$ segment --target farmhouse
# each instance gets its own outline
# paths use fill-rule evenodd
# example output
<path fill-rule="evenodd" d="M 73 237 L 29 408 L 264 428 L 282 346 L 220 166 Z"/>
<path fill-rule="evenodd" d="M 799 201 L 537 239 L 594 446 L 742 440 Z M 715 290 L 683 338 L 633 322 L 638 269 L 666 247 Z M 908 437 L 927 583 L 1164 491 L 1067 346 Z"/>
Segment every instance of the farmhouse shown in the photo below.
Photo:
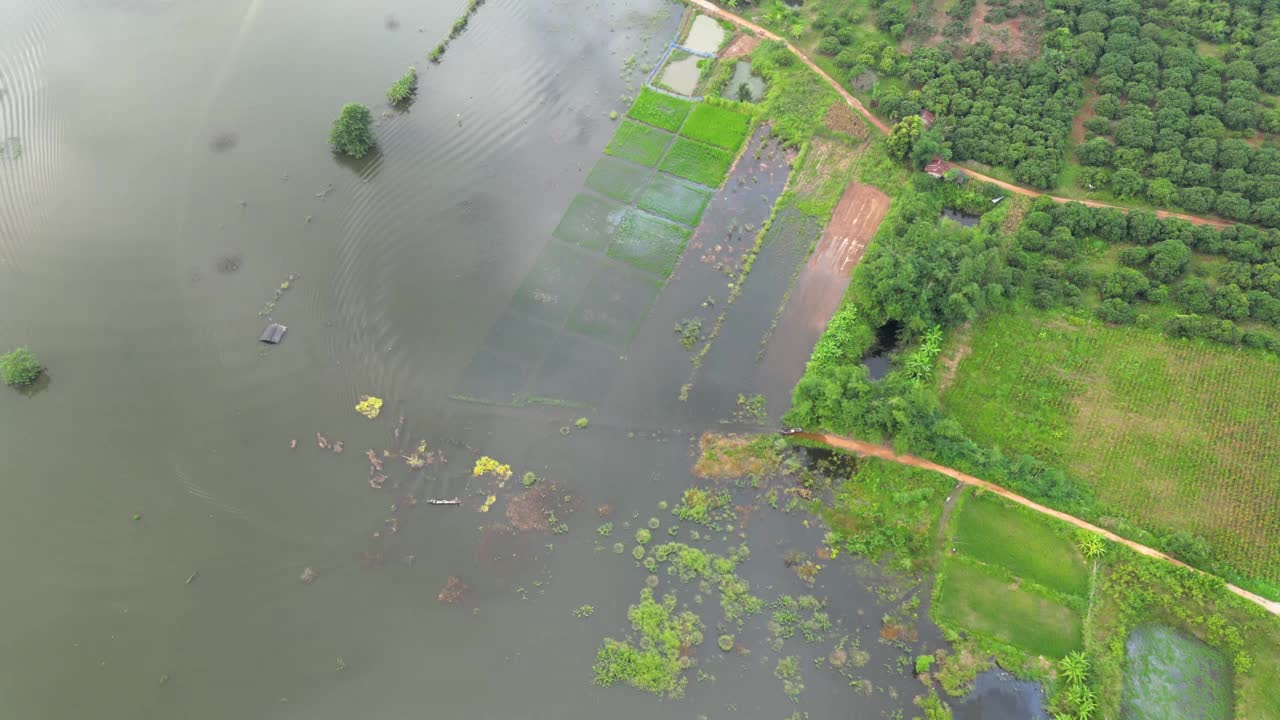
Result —
<path fill-rule="evenodd" d="M 924 172 L 934 177 L 942 178 L 946 172 L 953 168 L 952 164 L 936 155 L 924 168 Z"/>

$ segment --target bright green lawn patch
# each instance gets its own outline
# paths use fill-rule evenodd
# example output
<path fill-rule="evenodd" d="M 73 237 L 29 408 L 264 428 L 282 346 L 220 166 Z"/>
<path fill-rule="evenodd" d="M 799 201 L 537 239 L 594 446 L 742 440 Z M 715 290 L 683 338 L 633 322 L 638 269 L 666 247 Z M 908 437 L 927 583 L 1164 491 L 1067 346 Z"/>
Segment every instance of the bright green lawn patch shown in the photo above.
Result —
<path fill-rule="evenodd" d="M 653 174 L 652 170 L 610 157 L 604 157 L 599 160 L 587 177 L 586 186 L 602 194 L 625 203 L 631 203 Z"/>
<path fill-rule="evenodd" d="M 750 120 L 748 116 L 730 109 L 701 102 L 693 110 L 680 132 L 683 136 L 735 152 L 739 149 L 748 131 Z"/>
<path fill-rule="evenodd" d="M 1186 531 L 1206 538 L 1214 555 L 1247 574 L 1275 582 L 1280 580 L 1280 483 L 1276 482 L 1280 459 L 1280 422 L 1276 422 L 1276 408 L 1280 406 L 1280 358 L 1258 352 L 1167 338 L 1157 330 L 1110 326 L 1066 314 L 1023 311 L 994 316 L 977 324 L 970 336 L 971 353 L 961 362 L 952 384 L 941 398 L 945 409 L 975 441 L 1014 453 L 1028 453 L 1064 468 L 1091 485 L 1104 511 L 1121 515 L 1154 531 Z"/>
<path fill-rule="evenodd" d="M 671 174 L 714 188 L 721 184 L 733 160 L 733 155 L 720 149 L 684 138 L 678 138 L 662 163 L 660 169 Z"/>
<path fill-rule="evenodd" d="M 637 210 L 630 210 L 623 219 L 608 250 L 608 254 L 640 269 L 655 273 L 665 278 L 670 276 L 691 233 L 689 229 Z"/>
<path fill-rule="evenodd" d="M 1023 587 L 1016 587 L 1007 579 L 990 574 L 980 565 L 953 557 L 945 557 L 939 575 L 940 589 L 934 611 L 940 621 L 954 628 L 990 637 L 1034 655 L 1058 658 L 1082 646 L 1082 620 L 1075 610 Z"/>
<path fill-rule="evenodd" d="M 1133 629 L 1126 644 L 1126 668 L 1122 701 L 1122 719 L 1127 720 L 1230 720 L 1232 716 L 1232 675 L 1230 663 L 1220 652 L 1200 641 L 1165 626 L 1143 625 Z"/>
<path fill-rule="evenodd" d="M 624 120 L 620 125 L 612 140 L 605 150 L 606 154 L 626 159 L 650 167 L 655 166 L 664 154 L 673 136 L 665 132 L 636 123 Z"/>
<path fill-rule="evenodd" d="M 986 563 L 1002 567 L 1018 577 L 1035 582 L 1049 589 L 1084 598 L 1088 593 L 1088 570 L 1071 537 L 1054 531 L 1047 518 L 1015 506 L 992 494 L 984 493 L 968 497 L 953 522 L 955 530 L 954 545 L 964 554 Z"/>
<path fill-rule="evenodd" d="M 676 98 L 645 88 L 641 92 L 628 112 L 630 118 L 673 132 L 677 131 L 694 105 L 691 101 Z"/>
<path fill-rule="evenodd" d="M 582 193 L 574 198 L 553 234 L 558 239 L 587 248 L 601 250 L 606 247 L 623 216 L 626 208 L 622 205 L 589 193 Z"/>
<path fill-rule="evenodd" d="M 641 192 L 637 202 L 638 207 L 690 226 L 697 225 L 712 194 L 710 189 L 688 183 L 666 174 L 660 174 Z"/>

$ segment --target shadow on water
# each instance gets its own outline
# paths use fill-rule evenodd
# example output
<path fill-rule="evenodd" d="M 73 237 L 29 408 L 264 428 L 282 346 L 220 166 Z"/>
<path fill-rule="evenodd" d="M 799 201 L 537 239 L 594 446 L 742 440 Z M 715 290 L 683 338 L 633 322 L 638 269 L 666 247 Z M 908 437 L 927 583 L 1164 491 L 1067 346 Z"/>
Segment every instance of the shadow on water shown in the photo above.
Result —
<path fill-rule="evenodd" d="M 944 208 L 941 213 L 940 220 L 945 219 L 959 224 L 965 227 L 973 227 L 977 225 L 982 217 L 965 213 L 949 208 Z"/>
<path fill-rule="evenodd" d="M 1019 680 L 1003 670 L 988 670 L 977 677 L 973 691 L 960 702 L 952 704 L 954 720 L 1049 720 L 1043 709 L 1045 691 L 1039 682 Z"/>
<path fill-rule="evenodd" d="M 902 328 L 901 323 L 896 320 L 891 320 L 876 330 L 876 342 L 868 351 L 863 359 L 872 380 L 879 380 L 886 376 L 892 368 L 892 354 L 897 347 L 899 334 Z"/>

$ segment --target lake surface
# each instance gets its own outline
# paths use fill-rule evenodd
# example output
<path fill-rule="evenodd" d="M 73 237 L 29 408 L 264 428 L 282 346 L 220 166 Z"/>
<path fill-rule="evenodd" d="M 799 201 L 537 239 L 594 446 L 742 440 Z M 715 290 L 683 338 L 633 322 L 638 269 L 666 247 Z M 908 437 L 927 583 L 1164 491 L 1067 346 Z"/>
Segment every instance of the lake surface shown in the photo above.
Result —
<path fill-rule="evenodd" d="M 0 164 L 0 345 L 30 344 L 49 368 L 47 386 L 31 396 L 0 392 L 0 446 L 7 460 L 0 514 L 0 560 L 7 571 L 0 612 L 0 716 L 36 718 L 348 718 L 353 717 L 688 718 L 740 710 L 748 717 L 784 717 L 800 706 L 815 717 L 845 717 L 854 703 L 870 718 L 907 705 L 918 684 L 892 662 L 905 650 L 875 643 L 882 613 L 863 568 L 835 562 L 816 589 L 874 655 L 860 674 L 881 691 L 853 696 L 846 675 L 806 671 L 804 703 L 792 704 L 772 675 L 775 652 L 720 658 L 709 627 L 705 666 L 718 680 L 691 685 L 686 701 L 662 702 L 635 690 L 592 686 L 591 664 L 602 637 L 626 632 L 625 609 L 644 584 L 630 560 L 592 549 L 596 505 L 613 504 L 621 517 L 652 510 L 689 484 L 690 445 L 705 426 L 733 411 L 723 400 L 630 417 L 650 389 L 616 392 L 586 430 L 570 429 L 580 410 L 483 407 L 449 400 L 616 127 L 608 118 L 644 80 L 636 66 L 655 62 L 677 31 L 681 7 L 649 0 L 584 2 L 487 0 L 437 68 L 425 59 L 466 3 L 366 5 L 332 1 L 14 0 L 0 25 L 0 138 L 18 137 L 22 154 Z M 574 496 L 569 535 L 525 535 L 488 542 L 480 529 L 499 519 L 475 512 L 487 489 L 470 478 L 478 452 L 552 479 Z M 366 102 L 378 118 L 379 151 L 359 162 L 333 158 L 324 139 L 339 107 Z M 759 547 L 750 579 L 759 587 L 796 581 L 772 543 Z M 418 101 L 407 111 L 389 111 L 381 94 L 412 63 L 421 71 Z M 788 514 L 764 523 L 776 535 L 813 550 L 821 534 Z M 396 460 L 422 441 L 449 461 L 411 472 Z M 380 419 L 364 420 L 351 409 L 364 393 L 387 399 Z M 471 591 L 456 605 L 436 599 L 449 576 L 463 577 Z M 393 468 L 382 491 L 370 489 L 368 450 Z M 255 342 L 269 320 L 290 328 L 279 347 Z M 687 355 L 674 354 L 675 387 L 689 372 Z M 427 506 L 423 499 L 463 497 L 463 508 Z M 342 455 L 317 447 L 317 433 L 346 446 Z M 794 376 L 757 390 L 783 398 Z M 570 610 L 588 602 L 597 612 L 580 620 Z M 779 299 L 743 297 L 772 312 Z"/>

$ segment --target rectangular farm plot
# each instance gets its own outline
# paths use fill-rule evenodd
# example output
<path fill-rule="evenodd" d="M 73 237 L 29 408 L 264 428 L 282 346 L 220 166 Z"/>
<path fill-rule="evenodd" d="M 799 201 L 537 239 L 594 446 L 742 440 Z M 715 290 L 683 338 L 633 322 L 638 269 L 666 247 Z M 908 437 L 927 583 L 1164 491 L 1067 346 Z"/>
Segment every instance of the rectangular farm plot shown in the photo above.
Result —
<path fill-rule="evenodd" d="M 1002 567 L 1014 575 L 1058 592 L 1083 598 L 1088 595 L 1088 570 L 1071 537 L 1056 532 L 1049 519 L 1012 505 L 992 494 L 969 496 L 955 520 L 955 545 L 960 552 L 985 563 Z"/>
<path fill-rule="evenodd" d="M 690 226 L 697 226 L 713 192 L 707 188 L 687 182 L 666 174 L 660 174 L 641 191 L 637 203 L 637 207 Z"/>
<path fill-rule="evenodd" d="M 557 241 L 551 241 L 512 298 L 512 307 L 557 327 L 563 324 L 572 308 L 576 306 L 602 259 Z"/>
<path fill-rule="evenodd" d="M 674 137 L 672 134 L 630 121 L 624 120 L 618 128 L 612 140 L 605 150 L 606 154 L 625 159 L 649 167 L 656 166 Z"/>
<path fill-rule="evenodd" d="M 680 131 L 682 136 L 735 152 L 740 148 L 749 128 L 750 118 L 740 112 L 704 102 L 696 106 Z"/>
<path fill-rule="evenodd" d="M 598 161 L 589 174 L 585 183 L 587 187 L 609 197 L 624 203 L 632 203 L 640 191 L 653 175 L 653 171 L 616 158 L 605 157 Z"/>
<path fill-rule="evenodd" d="M 947 556 L 943 561 L 939 579 L 941 586 L 935 610 L 940 620 L 954 627 L 994 638 L 1032 654 L 1053 658 L 1060 658 L 1082 646 L 1082 623 L 1080 615 L 1072 608 L 989 572 L 979 564 Z"/>
<path fill-rule="evenodd" d="M 582 193 L 574 198 L 553 234 L 558 239 L 589 249 L 600 250 L 606 248 L 628 208 L 616 202 L 588 193 Z"/>
<path fill-rule="evenodd" d="M 620 348 L 625 347 L 646 315 L 657 294 L 660 282 L 652 276 L 612 262 L 605 262 L 591 281 L 583 297 L 568 319 L 566 328 Z"/>
<path fill-rule="evenodd" d="M 691 233 L 690 229 L 634 209 L 628 212 L 621 222 L 608 251 L 608 255 L 623 261 L 639 269 L 654 273 L 664 278 L 669 277 L 675 267 Z"/>
<path fill-rule="evenodd" d="M 674 132 L 681 127 L 693 106 L 693 102 L 672 97 L 645 87 L 628 112 L 628 117 L 652 126 Z"/>
<path fill-rule="evenodd" d="M 490 331 L 484 342 L 464 372 L 459 394 L 472 399 L 499 404 L 509 404 L 515 402 L 526 379 L 548 351 L 556 334 L 556 329 L 533 318 L 508 312 L 499 318 Z"/>
<path fill-rule="evenodd" d="M 618 350 L 588 338 L 561 333 L 557 338 L 553 347 L 526 387 L 525 401 L 546 404 L 562 404 L 587 407 L 598 406 L 605 396 L 621 363 Z"/>
<path fill-rule="evenodd" d="M 714 188 L 719 187 L 733 161 L 734 156 L 723 150 L 682 137 L 677 139 L 660 166 L 662 171 Z"/>

